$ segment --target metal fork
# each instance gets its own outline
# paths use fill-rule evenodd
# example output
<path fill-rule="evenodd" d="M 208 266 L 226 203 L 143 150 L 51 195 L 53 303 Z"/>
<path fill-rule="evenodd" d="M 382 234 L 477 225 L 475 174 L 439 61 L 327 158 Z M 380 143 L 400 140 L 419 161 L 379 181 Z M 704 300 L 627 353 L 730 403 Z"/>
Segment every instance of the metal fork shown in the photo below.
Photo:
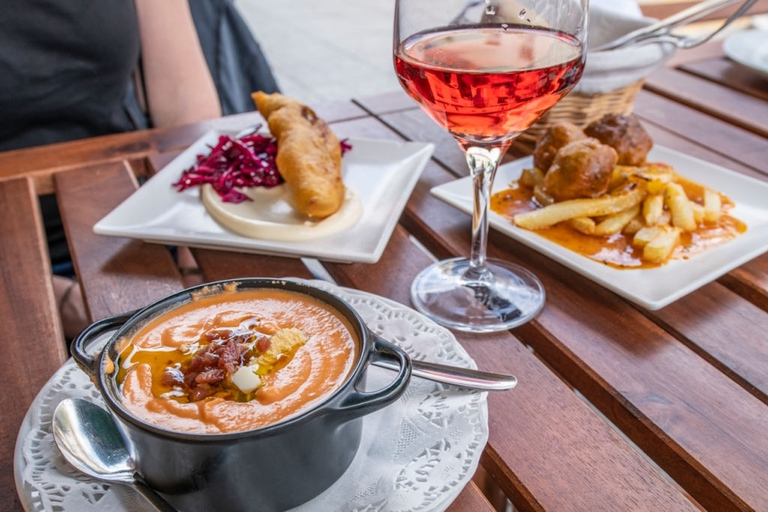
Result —
<path fill-rule="evenodd" d="M 733 21 L 746 13 L 757 0 L 707 0 L 664 19 L 658 22 L 631 32 L 617 39 L 590 50 L 591 52 L 612 50 L 632 46 L 637 46 L 655 43 L 670 43 L 682 49 L 692 48 L 708 41 Z M 744 3 L 716 29 L 706 34 L 691 36 L 685 36 L 671 33 L 673 29 L 698 20 L 707 15 L 739 2 Z"/>

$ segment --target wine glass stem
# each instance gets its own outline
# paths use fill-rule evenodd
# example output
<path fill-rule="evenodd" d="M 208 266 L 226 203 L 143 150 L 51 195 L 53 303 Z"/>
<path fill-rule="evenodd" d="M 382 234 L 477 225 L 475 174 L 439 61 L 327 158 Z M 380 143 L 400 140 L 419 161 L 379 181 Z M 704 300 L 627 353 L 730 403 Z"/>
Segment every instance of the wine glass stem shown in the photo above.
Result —
<path fill-rule="evenodd" d="M 490 194 L 498 165 L 510 143 L 484 147 L 476 146 L 470 146 L 465 148 L 466 159 L 470 169 L 473 185 L 473 203 L 472 240 L 468 276 L 470 278 L 481 278 L 486 272 L 486 264 L 488 229 L 488 218 L 490 206 Z"/>

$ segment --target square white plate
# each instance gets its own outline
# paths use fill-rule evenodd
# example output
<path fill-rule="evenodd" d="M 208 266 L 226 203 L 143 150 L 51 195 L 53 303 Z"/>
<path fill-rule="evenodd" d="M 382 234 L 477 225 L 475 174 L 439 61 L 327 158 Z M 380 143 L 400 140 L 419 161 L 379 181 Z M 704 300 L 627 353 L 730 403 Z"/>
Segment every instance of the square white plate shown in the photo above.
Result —
<path fill-rule="evenodd" d="M 309 257 L 330 261 L 374 263 L 378 261 L 397 223 L 401 213 L 423 169 L 431 156 L 434 146 L 428 143 L 387 141 L 349 138 L 352 149 L 343 156 L 343 178 L 346 185 L 352 187 L 360 196 L 364 210 L 357 223 L 342 232 L 314 240 L 285 242 L 248 238 L 229 231 L 216 222 L 208 213 L 200 199 L 198 187 L 178 193 L 172 185 L 180 178 L 182 171 L 195 163 L 197 154 L 208 154 L 222 133 L 233 136 L 235 132 L 214 130 L 207 133 L 150 179 L 133 194 L 96 224 L 93 229 L 96 234 L 142 239 L 149 242 L 286 256 Z"/>
<path fill-rule="evenodd" d="M 649 269 L 616 269 L 587 258 L 546 239 L 531 231 L 516 227 L 511 221 L 491 211 L 489 221 L 491 227 L 521 242 L 602 285 L 629 300 L 650 310 L 659 309 L 765 252 L 768 248 L 768 184 L 664 147 L 655 146 L 648 156 L 648 161 L 663 162 L 673 166 L 678 173 L 697 183 L 708 186 L 727 195 L 736 204 L 729 213 L 747 225 L 747 232 L 725 244 L 686 260 L 674 260 L 663 266 Z M 472 212 L 472 198 L 471 179 L 467 177 L 434 188 L 430 191 L 438 198 L 467 213 Z M 518 179 L 523 169 L 532 166 L 532 158 L 528 157 L 511 162 L 500 167 L 495 180 L 493 192 L 505 189 L 510 181 Z"/>

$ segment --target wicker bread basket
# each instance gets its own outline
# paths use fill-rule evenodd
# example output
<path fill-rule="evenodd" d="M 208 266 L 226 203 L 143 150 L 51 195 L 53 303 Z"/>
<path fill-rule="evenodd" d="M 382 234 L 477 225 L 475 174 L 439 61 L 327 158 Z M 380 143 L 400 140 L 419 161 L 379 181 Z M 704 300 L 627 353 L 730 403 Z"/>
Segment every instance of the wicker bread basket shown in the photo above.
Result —
<path fill-rule="evenodd" d="M 559 122 L 569 121 L 579 126 L 584 127 L 608 114 L 620 114 L 627 115 L 632 112 L 635 97 L 642 87 L 644 80 L 640 80 L 632 84 L 610 92 L 593 95 L 584 95 L 577 93 L 571 93 L 566 96 L 524 133 L 519 136 L 519 140 L 534 142 L 545 132 L 548 127 Z"/>

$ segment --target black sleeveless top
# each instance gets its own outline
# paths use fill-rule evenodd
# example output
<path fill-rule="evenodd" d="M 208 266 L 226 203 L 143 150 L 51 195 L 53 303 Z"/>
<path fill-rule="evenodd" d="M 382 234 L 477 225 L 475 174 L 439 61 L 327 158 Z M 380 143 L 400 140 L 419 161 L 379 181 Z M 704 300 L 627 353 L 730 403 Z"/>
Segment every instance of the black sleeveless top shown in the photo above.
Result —
<path fill-rule="evenodd" d="M 140 45 L 138 24 L 133 0 L 3 0 L 0 16 L 0 151 L 128 131 L 141 127 L 126 105 L 126 96 L 133 95 L 131 75 L 138 62 Z"/>

